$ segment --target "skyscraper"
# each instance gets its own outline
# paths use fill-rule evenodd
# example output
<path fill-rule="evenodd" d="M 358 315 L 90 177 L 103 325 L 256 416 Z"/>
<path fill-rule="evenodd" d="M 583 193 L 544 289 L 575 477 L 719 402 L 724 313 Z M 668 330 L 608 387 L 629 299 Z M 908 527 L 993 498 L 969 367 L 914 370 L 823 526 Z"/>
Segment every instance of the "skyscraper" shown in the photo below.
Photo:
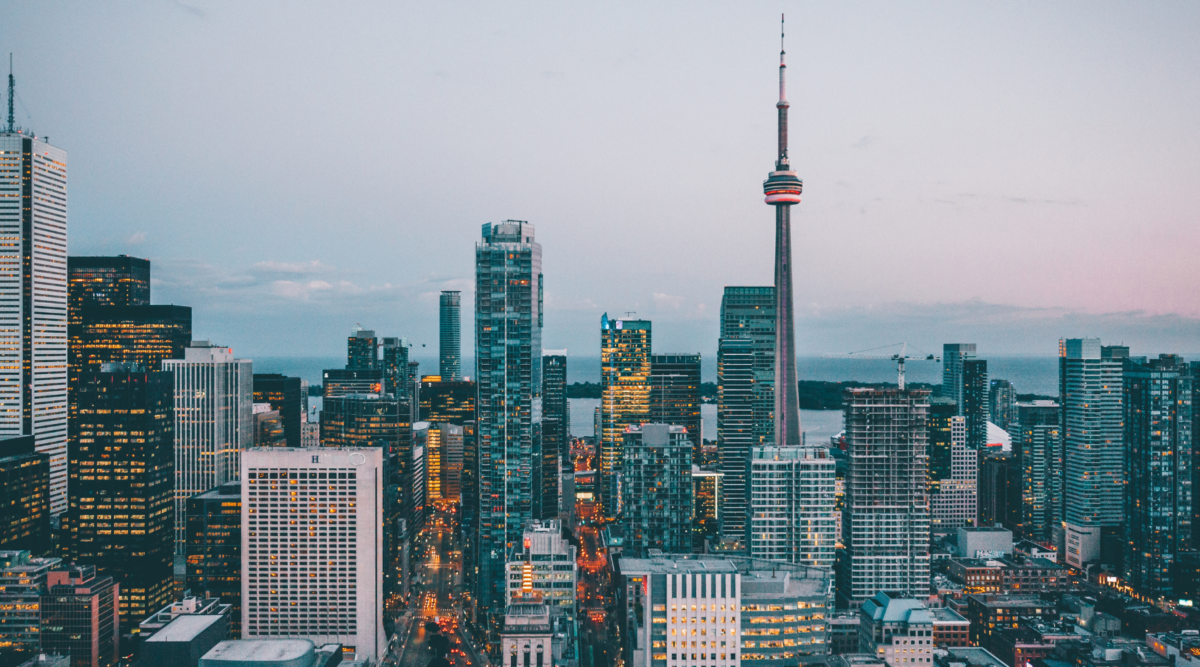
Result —
<path fill-rule="evenodd" d="M 77 383 L 74 399 L 77 410 L 71 429 L 72 439 L 68 510 L 62 518 L 69 561 L 95 565 L 102 574 L 112 576 L 119 586 L 121 624 L 127 631 L 172 600 L 175 517 L 173 511 L 175 423 L 173 384 L 171 373 L 147 370 L 134 364 L 105 364 L 101 372 L 84 372 Z"/>
<path fill-rule="evenodd" d="M 461 297 L 459 291 L 442 291 L 440 296 L 439 341 L 439 369 L 441 377 L 448 381 L 458 381 L 462 379 L 461 368 L 461 342 L 460 301 Z"/>
<path fill-rule="evenodd" d="M 382 391 L 393 395 L 403 401 L 411 401 L 411 386 L 408 380 L 408 344 L 406 338 L 387 337 L 382 339 L 382 357 L 380 361 L 382 372 Z"/>
<path fill-rule="evenodd" d="M 1012 441 L 1012 451 L 1020 477 L 1021 517 L 1017 532 L 1021 538 L 1036 541 L 1049 541 L 1051 537 L 1051 506 L 1055 498 L 1055 471 L 1059 469 L 1055 458 L 1060 450 L 1060 408 L 1057 402 L 1050 400 L 1036 400 L 1031 402 L 1016 404 L 1015 418 L 1010 422 L 1009 431 Z"/>
<path fill-rule="evenodd" d="M 346 369 L 379 369 L 378 350 L 379 340 L 373 330 L 365 330 L 360 327 L 353 331 L 347 340 L 347 360 Z"/>
<path fill-rule="evenodd" d="M 692 549 L 693 490 L 692 485 L 692 445 L 683 426 L 662 424 L 643 424 L 627 427 L 623 434 L 623 458 L 620 472 L 623 509 L 620 524 L 624 539 L 624 553 L 641 558 L 648 556 L 648 549 L 655 548 L 667 553 L 690 553 Z"/>
<path fill-rule="evenodd" d="M 774 442 L 776 310 L 776 294 L 774 286 L 726 286 L 722 297 L 719 342 L 719 349 L 723 341 L 746 340 L 751 342 L 747 352 L 751 357 L 752 382 L 747 386 L 752 392 L 751 400 L 753 412 L 750 416 L 752 431 L 752 444 L 764 444 Z M 719 373 L 718 382 L 719 387 L 723 384 Z M 744 457 L 750 456 L 747 449 Z"/>
<path fill-rule="evenodd" d="M 329 369 L 323 371 L 323 398 L 328 399 L 353 394 L 378 394 L 383 393 L 384 375 L 381 369 Z"/>
<path fill-rule="evenodd" d="M 979 451 L 967 447 L 967 422 L 964 417 L 952 415 L 956 406 L 948 400 L 939 399 L 930 404 L 928 457 L 929 469 L 927 473 L 930 502 L 931 531 L 936 534 L 949 534 L 958 527 L 975 526 L 978 509 L 977 486 Z"/>
<path fill-rule="evenodd" d="M 35 450 L 35 438 L 31 435 L 0 438 L 0 518 L 0 550 L 13 550 L 28 551 L 38 556 L 46 555 L 51 548 L 50 507 L 50 480 L 49 455 Z"/>
<path fill-rule="evenodd" d="M 369 394 L 351 394 L 343 396 L 324 399 L 320 418 L 321 444 L 325 447 L 383 447 L 385 459 L 398 455 L 402 437 L 411 433 L 411 424 L 408 420 L 409 412 L 407 406 L 389 395 Z"/>
<path fill-rule="evenodd" d="M 719 340 L 718 357 L 718 445 L 719 467 L 724 476 L 721 503 L 722 530 L 725 537 L 736 540 L 744 539 L 746 507 L 746 475 L 751 449 L 756 444 L 756 394 L 756 342 L 748 338 L 723 338 Z"/>
<path fill-rule="evenodd" d="M 70 655 L 72 667 L 116 667 L 120 656 L 120 635 L 118 585 L 111 576 L 101 575 L 93 565 L 63 564 L 47 572 L 47 587 L 40 600 L 41 650 L 50 655 Z"/>
<path fill-rule="evenodd" d="M 99 371 L 101 364 L 111 362 L 130 362 L 139 364 L 148 369 L 158 369 L 164 359 L 181 359 L 184 351 L 192 339 L 192 313 L 190 307 L 169 305 L 85 306 L 78 316 L 78 321 L 71 324 L 69 349 L 71 378 L 78 378 L 80 372 Z"/>
<path fill-rule="evenodd" d="M 68 402 L 67 387 L 67 153 L 32 135 L 21 132 L 13 125 L 11 113 L 7 128 L 0 132 L 0 190 L 11 193 L 0 211 L 0 231 L 7 241 L 0 247 L 0 263 L 7 267 L 0 282 L 0 298 L 10 306 L 0 311 L 0 417 L 0 437 L 34 435 L 37 450 L 50 456 L 50 510 L 55 516 L 67 509 L 67 440 Z"/>
<path fill-rule="evenodd" d="M 1008 380 L 1000 379 L 991 379 L 989 389 L 989 413 L 990 421 L 999 427 L 1007 431 L 1010 425 L 1016 421 L 1016 390 Z"/>
<path fill-rule="evenodd" d="M 790 207 L 801 202 L 802 182 L 790 166 L 788 154 L 788 129 L 787 116 L 789 104 L 786 98 L 786 69 L 781 30 L 780 75 L 780 97 L 777 103 L 778 127 L 778 149 L 775 167 L 763 185 L 766 203 L 775 207 L 776 220 L 775 269 L 775 365 L 774 444 L 781 446 L 793 446 L 802 444 L 799 413 L 797 368 L 795 358 L 795 347 L 793 301 L 792 254 Z"/>
<path fill-rule="evenodd" d="M 1124 515 L 1124 509 L 1122 357 L 1127 355 L 1127 349 L 1102 347 L 1099 339 L 1065 339 L 1060 341 L 1060 384 L 1063 455 L 1063 489 L 1062 502 L 1063 537 L 1067 564 L 1081 570 L 1085 563 L 1100 561 L 1116 565 L 1123 554 L 1117 553 Z"/>
<path fill-rule="evenodd" d="M 989 421 L 989 410 L 987 361 L 982 359 L 968 359 L 963 361 L 962 396 L 961 414 L 966 418 L 967 437 L 966 447 L 982 452 L 987 444 L 987 425 Z"/>
<path fill-rule="evenodd" d="M 102 306 L 137 306 L 150 304 L 150 260 L 123 255 L 113 256 L 68 256 L 68 302 L 71 315 L 70 322 L 74 325 L 85 307 Z"/>
<path fill-rule="evenodd" d="M 1194 406 L 1191 399 L 1193 379 L 1186 364 L 1179 356 L 1163 354 L 1156 359 L 1129 359 L 1124 371 L 1124 431 L 1127 483 L 1125 495 L 1124 576 L 1126 582 L 1147 599 L 1176 599 L 1180 594 L 1175 577 L 1181 552 L 1194 548 L 1192 516 L 1195 491 L 1192 486 L 1194 459 L 1192 424 Z"/>
<path fill-rule="evenodd" d="M 526 221 L 510 221 L 482 226 L 482 242 L 476 245 L 475 359 L 478 393 L 476 435 L 479 477 L 477 481 L 479 497 L 477 573 L 471 574 L 476 587 L 476 601 L 484 612 L 494 614 L 504 609 L 505 557 L 520 540 L 526 523 L 532 519 L 532 419 L 533 397 L 541 383 L 542 287 L 542 246 L 534 240 L 534 227 Z"/>
<path fill-rule="evenodd" d="M 894 591 L 908 598 L 928 595 L 930 574 L 929 536 L 930 528 L 929 502 L 926 493 L 926 457 L 929 390 L 869 389 L 846 389 L 844 393 L 845 427 L 849 465 L 846 482 L 843 540 L 846 555 L 838 563 L 838 596 L 842 606 L 849 606 L 869 598 L 879 591 Z"/>
<path fill-rule="evenodd" d="M 241 538 L 241 482 L 230 482 L 188 499 L 185 519 L 187 536 L 186 551 L 186 588 L 199 598 L 218 598 L 230 606 L 230 638 L 240 638 L 242 618 L 241 609 Z"/>
<path fill-rule="evenodd" d="M 573 474 L 569 453 L 570 433 L 570 416 L 568 400 L 566 396 L 567 380 L 567 350 L 543 350 L 542 415 L 542 430 L 543 448 L 556 450 L 562 474 Z"/>
<path fill-rule="evenodd" d="M 418 420 L 461 425 L 475 418 L 476 383 L 468 380 L 448 381 L 439 376 L 425 376 L 421 381 L 419 387 L 419 401 Z"/>
<path fill-rule="evenodd" d="M 284 436 L 289 447 L 299 447 L 301 436 L 302 393 L 300 377 L 287 377 L 280 374 L 257 374 L 253 375 L 253 399 L 255 403 L 269 403 L 273 410 L 278 410 L 283 422 Z"/>
<path fill-rule="evenodd" d="M 307 638 L 316 644 L 339 643 L 374 665 L 385 651 L 382 543 L 383 451 L 378 448 L 331 448 L 309 449 L 272 448 L 247 450 L 242 457 L 242 533 L 246 538 L 241 554 L 242 635 L 246 638 L 282 637 Z M 274 554 L 286 544 L 287 559 Z"/>
<path fill-rule="evenodd" d="M 190 497 L 237 479 L 239 454 L 253 444 L 252 385 L 252 364 L 250 360 L 235 359 L 231 348 L 217 347 L 206 341 L 194 341 L 185 351 L 183 359 L 170 359 L 162 362 L 162 369 L 174 373 L 175 505 L 175 553 L 182 557 L 186 534 L 186 501 Z"/>
<path fill-rule="evenodd" d="M 750 493 L 745 542 L 748 556 L 765 560 L 782 561 L 830 570 L 834 566 L 838 515 L 835 511 L 835 462 L 826 448 L 761 446 L 753 448 L 749 466 Z"/>
<path fill-rule="evenodd" d="M 605 312 L 601 319 L 601 382 L 602 394 L 600 406 L 601 430 L 599 434 L 599 471 L 597 477 L 598 494 L 603 516 L 616 519 L 620 511 L 619 473 L 623 459 L 622 451 L 625 428 L 650 421 L 651 322 L 647 320 L 610 320 Z"/>
<path fill-rule="evenodd" d="M 972 343 L 943 344 L 943 376 L 941 396 L 955 401 L 958 415 L 963 415 L 963 380 L 964 362 L 976 357 L 976 344 Z"/>
<path fill-rule="evenodd" d="M 700 353 L 688 354 L 651 354 L 650 420 L 655 423 L 684 426 L 693 445 L 693 462 L 700 462 L 702 442 L 700 385 L 701 381 L 701 357 Z"/>

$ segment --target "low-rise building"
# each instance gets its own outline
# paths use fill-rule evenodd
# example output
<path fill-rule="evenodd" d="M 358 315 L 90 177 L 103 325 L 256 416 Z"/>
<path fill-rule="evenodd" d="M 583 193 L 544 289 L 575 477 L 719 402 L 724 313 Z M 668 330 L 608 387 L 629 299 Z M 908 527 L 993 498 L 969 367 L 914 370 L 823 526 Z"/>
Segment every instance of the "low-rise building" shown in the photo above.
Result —
<path fill-rule="evenodd" d="M 1070 622 L 1046 622 L 1039 619 L 1024 619 L 1017 628 L 1000 628 L 993 637 L 994 653 L 1010 665 L 1021 666 L 1031 662 L 1035 659 L 1051 656 L 1059 643 L 1070 641 L 1090 641 L 1092 637 L 1089 632 Z"/>
<path fill-rule="evenodd" d="M 1179 633 L 1147 633 L 1146 638 L 1146 643 L 1148 647 L 1159 655 L 1170 659 L 1175 667 L 1200 667 L 1200 632 L 1192 630 Z"/>
<path fill-rule="evenodd" d="M 1022 594 L 1063 593 L 1070 590 L 1071 584 L 1068 569 L 1049 559 L 1038 557 L 1029 557 L 1014 554 L 999 559 L 1001 580 L 1001 593 Z"/>
<path fill-rule="evenodd" d="M 829 651 L 826 615 L 830 598 L 831 573 L 819 568 L 733 556 L 666 555 L 652 551 L 647 559 L 620 558 L 618 566 L 621 584 L 618 595 L 622 618 L 625 664 L 631 667 L 778 667 L 824 663 Z"/>
<path fill-rule="evenodd" d="M 206 653 L 199 661 L 199 667 L 349 667 L 355 664 L 365 665 L 366 662 L 342 660 L 343 648 L 340 644 L 326 644 L 318 647 L 306 639 L 281 639 L 247 639 L 222 641 Z"/>
<path fill-rule="evenodd" d="M 198 667 L 200 659 L 220 642 L 228 639 L 229 627 L 229 613 L 219 614 L 185 614 L 177 616 L 164 627 L 145 640 L 141 648 L 141 664 L 159 667 Z M 229 605 L 225 605 L 227 613 Z"/>
<path fill-rule="evenodd" d="M 961 527 L 957 529 L 957 547 L 959 558 L 994 558 L 1012 553 L 1013 547 L 1012 531 L 999 526 L 980 526 L 978 527 Z"/>
<path fill-rule="evenodd" d="M 203 597 L 193 597 L 188 590 L 180 601 L 172 603 L 152 614 L 139 624 L 139 633 L 144 641 L 174 621 L 178 617 L 190 615 L 223 616 L 227 618 L 227 626 L 231 626 L 233 610 L 231 605 L 223 602 L 221 598 Z M 219 641 L 230 638 L 224 635 Z"/>
<path fill-rule="evenodd" d="M 998 594 L 1002 592 L 1001 577 L 1002 564 L 996 560 L 972 558 L 956 558 L 948 561 L 946 568 L 947 576 L 954 582 L 961 586 L 963 594 L 967 595 L 978 594 Z"/>
<path fill-rule="evenodd" d="M 926 665 L 931 662 L 934 649 L 941 645 L 965 646 L 969 628 L 967 620 L 952 610 L 945 608 L 930 609 L 923 601 L 912 598 L 894 598 L 882 592 L 862 604 L 859 611 L 859 652 L 876 656 L 891 667 Z"/>
<path fill-rule="evenodd" d="M 986 649 L 975 647 L 954 647 L 935 651 L 933 658 L 933 664 L 937 667 L 1010 667 Z"/>
<path fill-rule="evenodd" d="M 1046 621 L 1054 621 L 1058 615 L 1054 604 L 1034 595 L 969 595 L 967 599 L 967 617 L 971 625 L 970 633 L 972 643 L 995 653 L 993 639 L 997 630 L 1003 628 L 1017 628 L 1024 618 L 1039 618 Z"/>
<path fill-rule="evenodd" d="M 835 614 L 828 619 L 830 652 L 835 655 L 852 654 L 859 654 L 859 631 L 861 620 L 857 611 L 843 611 Z"/>
<path fill-rule="evenodd" d="M 506 605 L 512 605 L 517 598 L 537 593 L 544 604 L 548 605 L 555 614 L 564 614 L 574 618 L 577 610 L 576 598 L 577 574 L 576 548 L 563 538 L 560 520 L 553 519 L 542 522 L 533 522 L 525 529 L 520 547 L 508 555 L 507 568 Z"/>
<path fill-rule="evenodd" d="M 113 667 L 119 661 L 119 587 L 110 576 L 98 576 L 93 565 L 68 565 L 50 569 L 46 575 L 46 589 L 40 599 L 41 648 L 44 652 L 71 656 L 72 667 Z"/>
<path fill-rule="evenodd" d="M 61 564 L 61 558 L 32 558 L 29 550 L 0 551 L 0 650 L 12 650 L 30 652 L 40 650 L 40 600 L 46 589 L 47 574 Z"/>

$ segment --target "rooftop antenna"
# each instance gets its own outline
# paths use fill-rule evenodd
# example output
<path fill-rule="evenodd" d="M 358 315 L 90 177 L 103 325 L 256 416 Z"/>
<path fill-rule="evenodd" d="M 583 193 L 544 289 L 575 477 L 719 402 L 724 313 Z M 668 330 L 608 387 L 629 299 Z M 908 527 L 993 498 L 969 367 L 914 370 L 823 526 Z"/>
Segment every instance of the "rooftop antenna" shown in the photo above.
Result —
<path fill-rule="evenodd" d="M 8 100 L 7 133 L 13 133 L 15 126 L 14 104 L 15 90 L 15 80 L 13 74 L 13 57 L 10 51 L 10 73 L 8 79 Z"/>

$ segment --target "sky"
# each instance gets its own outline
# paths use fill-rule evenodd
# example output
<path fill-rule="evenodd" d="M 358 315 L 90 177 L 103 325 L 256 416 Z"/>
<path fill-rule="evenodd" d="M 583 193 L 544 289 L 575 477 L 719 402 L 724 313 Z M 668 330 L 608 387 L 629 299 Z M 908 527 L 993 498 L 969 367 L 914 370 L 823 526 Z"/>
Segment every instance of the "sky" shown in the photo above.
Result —
<path fill-rule="evenodd" d="M 1178 2 L 351 3 L 189 2 L 5 3 L 0 50 L 14 53 L 17 121 L 69 152 L 69 248 L 71 255 L 130 254 L 152 260 L 153 302 L 192 306 L 195 336 L 233 347 L 239 356 L 339 355 L 355 325 L 436 346 L 439 290 L 463 290 L 463 355 L 471 356 L 474 248 L 483 222 L 532 221 L 543 248 L 546 308 L 543 347 L 598 357 L 600 315 L 632 313 L 653 320 L 655 350 L 715 353 L 721 292 L 726 285 L 771 284 L 775 219 L 760 190 L 774 158 L 780 12 L 786 12 L 792 163 L 805 182 L 803 203 L 793 209 L 797 347 L 801 356 L 865 349 L 902 341 L 935 352 L 945 342 L 977 342 L 981 355 L 1054 355 L 1059 337 L 1093 336 L 1130 345 L 1134 354 L 1200 351 L 1200 122 L 1200 4 Z"/>

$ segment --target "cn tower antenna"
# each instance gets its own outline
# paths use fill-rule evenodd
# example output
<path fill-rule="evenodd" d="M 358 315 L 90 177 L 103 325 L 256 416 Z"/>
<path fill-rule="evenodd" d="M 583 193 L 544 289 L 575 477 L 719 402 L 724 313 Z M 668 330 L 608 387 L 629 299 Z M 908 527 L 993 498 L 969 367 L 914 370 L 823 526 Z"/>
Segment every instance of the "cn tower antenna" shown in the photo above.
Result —
<path fill-rule="evenodd" d="M 10 73 L 8 79 L 8 104 L 7 127 L 7 132 L 10 133 L 14 132 L 15 124 L 14 106 L 15 86 L 15 82 L 13 74 L 12 55 L 10 51 Z"/>

